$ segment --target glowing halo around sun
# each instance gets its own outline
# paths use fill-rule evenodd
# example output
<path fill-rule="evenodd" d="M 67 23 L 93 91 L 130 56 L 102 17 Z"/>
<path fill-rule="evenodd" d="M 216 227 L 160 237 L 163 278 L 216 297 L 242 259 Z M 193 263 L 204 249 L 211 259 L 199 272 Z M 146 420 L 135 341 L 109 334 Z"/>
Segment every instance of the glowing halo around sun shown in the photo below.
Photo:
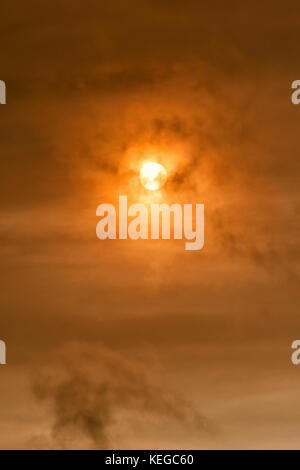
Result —
<path fill-rule="evenodd" d="M 140 180 L 143 186 L 147 189 L 153 191 L 160 189 L 164 184 L 167 178 L 167 173 L 165 168 L 161 164 L 151 161 L 150 161 L 143 164 L 140 171 Z"/>

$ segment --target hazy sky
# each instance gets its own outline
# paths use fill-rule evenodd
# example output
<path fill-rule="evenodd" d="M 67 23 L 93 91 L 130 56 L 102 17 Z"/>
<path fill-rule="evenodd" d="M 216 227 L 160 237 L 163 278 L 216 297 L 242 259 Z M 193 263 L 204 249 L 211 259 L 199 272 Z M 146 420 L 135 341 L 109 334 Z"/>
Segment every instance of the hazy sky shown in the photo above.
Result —
<path fill-rule="evenodd" d="M 7 366 L 0 366 L 0 448 L 298 448 L 300 370 L 290 362 L 292 340 L 300 337 L 299 294 L 299 107 L 291 104 L 291 81 L 300 79 L 299 4 L 295 2 L 179 1 L 65 1 L 42 2 L 1 2 L 1 77 L 7 85 L 7 105 L 0 107 L 1 148 L 0 195 L 1 299 L 0 338 L 7 342 Z M 183 241 L 101 241 L 96 238 L 96 207 L 103 202 L 116 204 L 119 194 L 127 194 L 129 202 L 205 203 L 205 247 L 199 252 L 185 252 Z M 166 166 L 169 178 L 162 190 L 151 197 L 139 182 L 140 164 L 150 153 Z"/>

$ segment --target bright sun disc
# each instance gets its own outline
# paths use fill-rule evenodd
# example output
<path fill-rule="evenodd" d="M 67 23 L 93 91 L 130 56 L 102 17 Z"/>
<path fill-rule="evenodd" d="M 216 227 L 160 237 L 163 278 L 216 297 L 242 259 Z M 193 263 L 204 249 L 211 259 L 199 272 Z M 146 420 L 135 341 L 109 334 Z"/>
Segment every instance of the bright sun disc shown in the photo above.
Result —
<path fill-rule="evenodd" d="M 140 179 L 143 186 L 147 189 L 152 191 L 157 190 L 162 187 L 165 182 L 167 178 L 167 173 L 165 169 L 161 164 L 154 162 L 147 162 L 141 167 L 140 174 Z"/>

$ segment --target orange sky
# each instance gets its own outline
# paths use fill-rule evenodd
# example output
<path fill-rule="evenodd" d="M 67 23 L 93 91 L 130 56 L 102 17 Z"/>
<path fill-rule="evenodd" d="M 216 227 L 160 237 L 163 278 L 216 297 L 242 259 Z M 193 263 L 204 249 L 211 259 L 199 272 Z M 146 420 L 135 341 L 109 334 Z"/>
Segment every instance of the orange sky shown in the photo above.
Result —
<path fill-rule="evenodd" d="M 290 104 L 290 83 L 300 78 L 298 33 L 300 25 L 298 2 L 238 2 L 156 1 L 53 1 L 47 5 L 33 0 L 17 1 L 14 9 L 4 0 L 1 15 L 1 77 L 7 85 L 7 105 L 0 107 L 1 149 L 0 193 L 1 283 L 0 338 L 7 342 L 7 366 L 0 366 L 0 449 L 21 448 L 298 448 L 300 371 L 290 363 L 291 343 L 300 335 L 299 298 L 299 107 Z M 95 235 L 97 206 L 104 202 L 116 204 L 119 194 L 127 194 L 129 203 L 149 201 L 149 192 L 139 184 L 140 163 L 151 153 L 168 169 L 169 179 L 154 199 L 165 203 L 205 203 L 205 247 L 200 252 L 186 252 L 182 241 L 100 241 Z"/>

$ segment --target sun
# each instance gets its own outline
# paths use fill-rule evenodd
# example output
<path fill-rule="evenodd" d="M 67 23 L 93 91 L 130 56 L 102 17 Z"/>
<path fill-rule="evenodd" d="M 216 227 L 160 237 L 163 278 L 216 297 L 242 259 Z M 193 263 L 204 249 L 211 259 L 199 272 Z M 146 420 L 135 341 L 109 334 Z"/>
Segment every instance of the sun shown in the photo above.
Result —
<path fill-rule="evenodd" d="M 165 182 L 167 178 L 167 173 L 165 168 L 161 164 L 151 161 L 143 164 L 140 171 L 140 179 L 143 186 L 147 189 L 153 191 L 157 190 L 161 188 Z"/>

